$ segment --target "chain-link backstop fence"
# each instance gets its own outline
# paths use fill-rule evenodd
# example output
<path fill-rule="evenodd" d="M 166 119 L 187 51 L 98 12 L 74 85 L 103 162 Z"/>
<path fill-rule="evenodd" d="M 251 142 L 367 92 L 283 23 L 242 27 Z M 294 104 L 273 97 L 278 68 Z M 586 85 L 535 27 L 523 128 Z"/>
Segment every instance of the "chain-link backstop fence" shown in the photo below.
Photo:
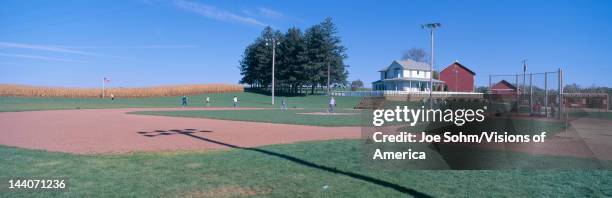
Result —
<path fill-rule="evenodd" d="M 507 112 L 531 116 L 536 116 L 550 118 L 561 118 L 561 112 L 563 111 L 562 70 L 560 69 L 553 72 L 515 74 L 507 75 L 489 75 L 489 86 L 487 98 L 493 110 L 499 113 L 503 113 Z"/>

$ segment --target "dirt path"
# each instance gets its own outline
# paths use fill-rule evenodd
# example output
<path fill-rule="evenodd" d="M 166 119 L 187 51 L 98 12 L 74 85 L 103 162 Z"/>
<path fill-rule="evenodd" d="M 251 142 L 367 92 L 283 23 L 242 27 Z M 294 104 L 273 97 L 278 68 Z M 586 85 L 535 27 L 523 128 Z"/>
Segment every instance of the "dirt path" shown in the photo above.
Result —
<path fill-rule="evenodd" d="M 252 147 L 273 144 L 289 143 L 312 140 L 347 139 L 356 139 L 360 137 L 360 127 L 324 127 L 278 124 L 191 118 L 139 115 L 125 114 L 132 111 L 165 110 L 193 110 L 196 108 L 127 108 L 121 109 L 56 110 L 49 111 L 15 112 L 0 113 L 0 145 L 74 153 L 122 153 L 136 151 L 159 151 L 182 150 L 219 149 L 229 148 L 227 146 L 193 137 L 197 136 L 223 143 L 246 147 Z M 230 108 L 206 108 L 212 110 L 232 109 Z"/>
<path fill-rule="evenodd" d="M 581 118 L 571 122 L 572 127 L 568 131 L 568 133 L 560 133 L 559 136 L 566 137 L 577 140 L 582 140 L 583 144 L 589 152 L 594 156 L 592 157 L 602 160 L 612 160 L 612 121 L 608 120 L 600 119 L 585 118 Z"/>
<path fill-rule="evenodd" d="M 500 150 L 505 150 L 516 151 L 534 154 L 565 156 L 569 156 L 601 160 L 612 160 L 612 121 L 600 119 L 582 118 L 571 121 L 571 127 L 567 130 L 558 133 L 546 139 L 544 143 L 491 143 L 479 145 L 489 148 Z"/>

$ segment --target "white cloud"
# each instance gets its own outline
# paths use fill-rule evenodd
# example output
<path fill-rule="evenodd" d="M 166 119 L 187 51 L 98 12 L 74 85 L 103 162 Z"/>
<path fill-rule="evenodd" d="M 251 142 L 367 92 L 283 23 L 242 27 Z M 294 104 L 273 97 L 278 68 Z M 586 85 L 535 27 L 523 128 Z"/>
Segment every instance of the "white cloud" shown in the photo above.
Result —
<path fill-rule="evenodd" d="M 8 65 L 15 66 L 20 64 L 9 62 L 0 62 L 0 65 Z"/>
<path fill-rule="evenodd" d="M 282 13 L 271 9 L 269 8 L 261 7 L 257 9 L 261 15 L 265 17 L 272 18 L 280 18 L 284 16 Z"/>
<path fill-rule="evenodd" d="M 84 63 L 83 61 L 68 59 L 52 57 L 42 56 L 31 55 L 19 54 L 12 54 L 0 53 L 0 56 L 17 58 L 30 59 L 39 60 L 56 61 L 65 62 L 69 62 Z"/>
<path fill-rule="evenodd" d="M 70 49 L 63 47 L 58 46 L 42 45 L 25 44 L 21 43 L 1 42 L 0 43 L 0 48 L 13 48 L 26 49 L 44 51 L 63 53 L 82 55 L 88 56 L 107 57 L 119 59 L 129 60 L 133 60 L 133 59 L 116 56 L 96 53 L 87 52 L 76 50 Z"/>
<path fill-rule="evenodd" d="M 265 26 L 268 25 L 254 18 L 245 16 L 241 16 L 232 12 L 214 7 L 209 5 L 183 0 L 175 0 L 174 3 L 177 7 L 187 11 L 195 13 L 209 18 L 221 21 L 231 22 L 235 22 L 245 24 L 259 26 Z"/>
<path fill-rule="evenodd" d="M 37 50 L 46 51 L 57 52 L 74 54 L 83 55 L 88 55 L 99 56 L 99 54 L 92 53 L 80 51 L 73 50 L 57 47 L 50 46 L 36 45 L 26 44 L 16 43 L 4 42 L 0 42 L 0 47 L 3 48 L 17 48 L 26 49 Z"/>
<path fill-rule="evenodd" d="M 127 46 L 57 46 L 60 47 L 71 49 L 172 49 L 191 48 L 195 48 L 199 46 L 195 45 L 137 45 L 129 46 L 125 45 Z"/>

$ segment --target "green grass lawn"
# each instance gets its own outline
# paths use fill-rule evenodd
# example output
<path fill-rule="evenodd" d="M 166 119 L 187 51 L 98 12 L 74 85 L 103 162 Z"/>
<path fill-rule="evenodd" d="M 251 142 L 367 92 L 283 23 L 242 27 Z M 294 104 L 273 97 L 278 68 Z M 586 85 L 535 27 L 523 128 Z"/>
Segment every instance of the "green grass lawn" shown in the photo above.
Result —
<path fill-rule="evenodd" d="M 181 97 L 175 97 L 136 98 L 117 98 L 115 100 L 96 98 L 32 98 L 10 97 L 0 97 L 0 112 L 21 111 L 47 110 L 66 109 L 75 109 L 79 108 L 84 109 L 115 108 L 142 107 L 179 107 L 181 104 Z M 233 105 L 232 99 L 235 95 L 239 98 L 241 107 L 279 107 L 283 97 L 276 97 L 276 106 L 271 106 L 271 96 L 247 92 L 241 93 L 229 93 L 196 95 L 188 96 L 189 107 L 201 107 L 205 106 L 204 99 L 207 96 L 211 97 L 212 106 L 221 107 L 228 107 Z M 325 108 L 329 98 L 321 95 L 316 95 L 312 96 L 306 96 L 286 97 L 288 107 L 309 108 Z M 359 103 L 360 98 L 356 97 L 335 97 L 339 108 L 352 108 Z"/>
<path fill-rule="evenodd" d="M 322 112 L 326 112 L 326 109 L 298 109 L 296 110 L 292 109 L 284 111 L 277 109 L 267 109 L 263 110 L 243 110 L 239 111 L 231 110 L 194 110 L 172 111 L 145 111 L 129 112 L 132 114 L 155 115 L 181 117 L 210 118 L 226 120 L 248 121 L 257 122 L 276 123 L 319 126 L 360 126 L 362 117 L 359 110 L 334 110 L 338 113 L 350 113 L 353 115 L 305 115 L 300 113 Z"/>
<path fill-rule="evenodd" d="M 334 140 L 267 146 L 254 149 L 234 149 L 226 151 L 142 153 L 119 155 L 77 155 L 22 149 L 0 146 L 0 178 L 14 176 L 62 176 L 70 178 L 68 184 L 70 189 L 66 192 L 27 192 L 16 194 L 0 190 L 0 197 L 41 197 L 58 196 L 81 197 L 168 197 L 187 196 L 238 197 L 242 196 L 263 197 L 285 197 L 289 196 L 324 197 L 403 197 L 402 192 L 414 195 L 425 195 L 437 197 L 471 196 L 508 197 L 581 197 L 590 196 L 599 197 L 612 196 L 612 171 L 594 170 L 509 170 L 461 171 L 437 170 L 433 171 L 413 170 L 388 170 L 374 169 L 363 164 L 360 157 L 361 143 L 357 140 Z M 530 156 L 549 162 L 581 159 L 564 159 L 542 156 Z"/>
<path fill-rule="evenodd" d="M 372 126 L 371 121 L 370 111 L 349 110 L 347 109 L 335 111 L 341 113 L 358 113 L 351 115 L 304 115 L 298 113 L 319 112 L 325 112 L 327 109 L 318 109 L 310 108 L 312 109 L 282 111 L 278 109 L 252 110 L 234 111 L 236 110 L 189 110 L 167 111 L 142 111 L 130 112 L 130 114 L 155 115 L 164 116 L 202 118 L 207 118 L 227 120 L 260 122 L 290 124 L 320 126 Z M 436 131 L 473 131 L 477 132 L 486 131 L 502 131 L 516 132 L 519 134 L 538 134 L 542 131 L 548 132 L 549 137 L 558 132 L 564 130 L 564 123 L 535 120 L 521 119 L 512 119 L 509 121 L 504 118 L 500 118 L 489 116 L 484 122 L 480 123 L 467 124 L 462 127 L 458 127 L 450 123 L 420 123 L 415 126 L 406 126 L 399 129 L 401 131 L 428 131 L 433 129 Z M 408 124 L 402 123 L 388 123 L 391 124 Z M 367 117 L 361 114 L 368 114 Z"/>

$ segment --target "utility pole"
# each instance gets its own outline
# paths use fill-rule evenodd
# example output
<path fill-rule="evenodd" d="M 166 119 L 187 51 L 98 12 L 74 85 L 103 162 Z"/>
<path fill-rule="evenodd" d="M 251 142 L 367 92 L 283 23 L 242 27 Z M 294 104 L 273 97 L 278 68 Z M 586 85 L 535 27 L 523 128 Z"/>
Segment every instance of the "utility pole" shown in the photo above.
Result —
<path fill-rule="evenodd" d="M 266 46 L 271 45 L 272 45 L 272 73 L 271 92 L 271 96 L 272 96 L 271 100 L 271 104 L 274 105 L 275 103 L 275 49 L 278 44 L 280 44 L 280 42 L 278 42 L 276 38 L 272 37 L 273 38 L 266 39 Z"/>
<path fill-rule="evenodd" d="M 421 26 L 423 30 L 424 29 L 428 29 L 430 30 L 431 42 L 431 47 L 430 74 L 429 99 L 430 109 L 433 108 L 432 98 L 433 86 L 433 75 L 434 55 L 434 29 L 438 28 L 442 25 L 439 23 L 430 23 L 428 24 L 424 24 Z"/>

